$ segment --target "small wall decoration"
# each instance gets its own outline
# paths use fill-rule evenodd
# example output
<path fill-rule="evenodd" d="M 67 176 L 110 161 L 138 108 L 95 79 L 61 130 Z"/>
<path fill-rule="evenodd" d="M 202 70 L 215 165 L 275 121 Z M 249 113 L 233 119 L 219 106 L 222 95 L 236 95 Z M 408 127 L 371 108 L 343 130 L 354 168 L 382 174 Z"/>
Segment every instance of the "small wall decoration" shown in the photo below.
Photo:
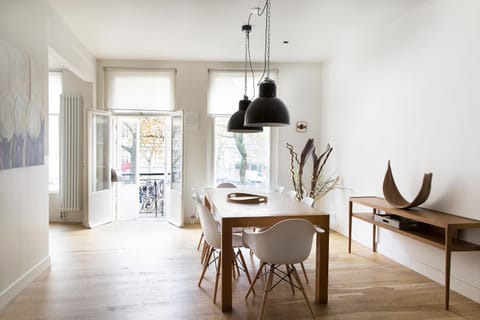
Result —
<path fill-rule="evenodd" d="M 308 125 L 306 121 L 297 121 L 296 124 L 296 131 L 299 132 L 307 132 Z"/>
<path fill-rule="evenodd" d="M 398 189 L 394 180 L 390 165 L 390 161 L 388 161 L 388 165 L 383 184 L 383 192 L 386 200 L 393 206 L 397 208 L 406 209 L 415 207 L 420 205 L 426 201 L 430 193 L 431 187 L 432 173 L 427 171 L 424 175 L 422 184 L 421 188 L 419 192 L 413 201 L 409 202 L 402 196 Z"/>
<path fill-rule="evenodd" d="M 0 170 L 28 166 L 40 165 L 44 163 L 44 143 L 46 111 L 43 105 L 43 93 L 41 87 L 37 84 L 41 83 L 40 72 L 38 72 L 35 64 L 27 54 L 0 39 L 0 166 Z"/>

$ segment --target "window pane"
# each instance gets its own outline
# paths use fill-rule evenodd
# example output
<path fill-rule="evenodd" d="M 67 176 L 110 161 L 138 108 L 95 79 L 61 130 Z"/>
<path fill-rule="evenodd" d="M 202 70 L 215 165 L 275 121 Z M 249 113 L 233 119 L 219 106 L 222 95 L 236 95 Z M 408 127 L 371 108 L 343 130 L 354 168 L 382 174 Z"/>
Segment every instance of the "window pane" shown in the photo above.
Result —
<path fill-rule="evenodd" d="M 49 191 L 59 191 L 59 115 L 50 115 L 49 118 Z"/>
<path fill-rule="evenodd" d="M 49 93 L 48 97 L 49 103 L 49 137 L 48 141 L 49 145 L 49 191 L 56 192 L 59 190 L 59 123 L 60 101 L 60 96 L 63 90 L 62 83 L 62 72 L 49 72 Z"/>
<path fill-rule="evenodd" d="M 214 179 L 215 185 L 224 182 L 231 182 L 238 185 L 261 187 L 269 187 L 270 157 L 270 130 L 266 127 L 262 133 L 247 134 L 237 133 L 230 133 L 226 131 L 226 127 L 229 117 L 218 116 L 214 118 L 215 134 L 215 175 Z"/>
<path fill-rule="evenodd" d="M 175 70 L 128 70 L 106 69 L 105 73 L 106 81 L 106 105 L 110 109 L 159 110 L 165 110 L 169 111 L 174 110 L 174 86 Z"/>
<path fill-rule="evenodd" d="M 105 115 L 95 114 L 93 117 L 93 136 L 92 142 L 94 145 L 94 163 L 93 176 L 93 191 L 95 192 L 105 190 L 109 188 L 110 179 L 109 158 L 109 117 Z"/>
<path fill-rule="evenodd" d="M 60 112 L 60 96 L 62 93 L 62 73 L 60 72 L 49 72 L 49 113 L 52 114 L 59 114 Z"/>

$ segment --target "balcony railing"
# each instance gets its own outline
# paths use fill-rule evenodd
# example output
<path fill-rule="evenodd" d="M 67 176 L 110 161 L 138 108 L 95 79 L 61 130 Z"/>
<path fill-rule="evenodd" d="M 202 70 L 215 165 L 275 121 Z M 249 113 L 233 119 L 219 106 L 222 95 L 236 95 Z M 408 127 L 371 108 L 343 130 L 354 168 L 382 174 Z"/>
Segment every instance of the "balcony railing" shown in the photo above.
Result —
<path fill-rule="evenodd" d="M 139 186 L 139 192 L 140 214 L 154 213 L 156 217 L 165 215 L 164 210 L 164 201 L 165 197 L 164 182 L 164 173 L 140 173 Z"/>

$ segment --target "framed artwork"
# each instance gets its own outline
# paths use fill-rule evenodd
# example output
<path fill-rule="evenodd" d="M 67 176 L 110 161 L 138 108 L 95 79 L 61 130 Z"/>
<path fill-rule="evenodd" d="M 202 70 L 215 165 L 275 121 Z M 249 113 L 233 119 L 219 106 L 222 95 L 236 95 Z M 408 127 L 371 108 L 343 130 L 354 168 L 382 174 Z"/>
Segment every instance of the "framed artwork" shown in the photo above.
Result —
<path fill-rule="evenodd" d="M 0 166 L 0 170 L 20 167 L 40 165 L 44 164 L 45 140 L 45 128 L 46 110 L 44 106 L 40 72 L 32 59 L 27 54 L 4 41 L 0 39 Z"/>

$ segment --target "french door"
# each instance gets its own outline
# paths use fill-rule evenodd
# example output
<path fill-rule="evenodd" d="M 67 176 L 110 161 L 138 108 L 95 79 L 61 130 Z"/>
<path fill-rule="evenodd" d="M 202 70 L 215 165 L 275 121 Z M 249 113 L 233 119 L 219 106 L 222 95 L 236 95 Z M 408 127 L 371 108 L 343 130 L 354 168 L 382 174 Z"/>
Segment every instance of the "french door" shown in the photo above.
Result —
<path fill-rule="evenodd" d="M 111 151 L 110 144 L 111 140 L 110 137 L 111 117 L 109 112 L 89 110 L 87 115 L 88 119 L 87 123 L 88 129 L 87 133 L 88 145 L 88 210 L 86 215 L 84 215 L 83 224 L 87 227 L 92 228 L 112 221 L 112 201 L 111 178 L 110 167 L 111 169 L 110 158 Z"/>
<path fill-rule="evenodd" d="M 128 220 L 148 218 L 160 218 L 165 217 L 172 224 L 180 227 L 184 225 L 183 211 L 183 112 L 171 112 L 173 113 L 114 115 L 114 129 L 113 166 L 119 177 L 119 182 L 114 185 L 114 215 L 116 220 Z"/>
<path fill-rule="evenodd" d="M 168 221 L 172 224 L 179 227 L 183 227 L 184 223 L 183 206 L 183 168 L 184 164 L 183 157 L 183 111 L 172 112 L 166 127 L 166 164 L 165 187 L 165 208 Z"/>

